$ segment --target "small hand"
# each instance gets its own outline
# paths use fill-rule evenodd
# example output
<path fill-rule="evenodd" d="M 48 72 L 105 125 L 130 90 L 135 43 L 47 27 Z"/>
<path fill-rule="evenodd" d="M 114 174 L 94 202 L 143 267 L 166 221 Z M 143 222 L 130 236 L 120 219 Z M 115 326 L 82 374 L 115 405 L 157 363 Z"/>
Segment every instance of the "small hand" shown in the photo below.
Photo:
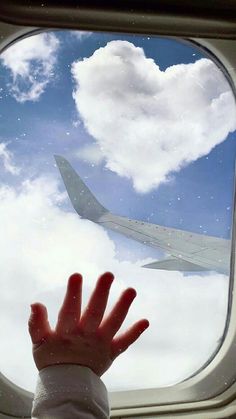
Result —
<path fill-rule="evenodd" d="M 48 366 L 56 364 L 77 364 L 91 368 L 100 377 L 110 366 L 115 358 L 129 347 L 149 325 L 148 320 L 144 319 L 140 320 L 128 329 L 125 333 L 115 336 L 125 319 L 131 304 L 136 295 L 136 291 L 132 288 L 129 288 L 124 291 L 107 317 L 103 318 L 107 303 L 110 288 L 114 278 L 113 274 L 106 272 L 98 280 L 85 311 L 81 314 L 82 275 L 75 273 L 69 278 L 66 295 L 58 317 L 58 320 L 55 331 L 51 329 L 48 320 L 46 307 L 40 303 L 31 304 L 32 310 L 29 322 L 29 331 L 33 345 L 33 355 L 36 366 L 40 370 Z"/>

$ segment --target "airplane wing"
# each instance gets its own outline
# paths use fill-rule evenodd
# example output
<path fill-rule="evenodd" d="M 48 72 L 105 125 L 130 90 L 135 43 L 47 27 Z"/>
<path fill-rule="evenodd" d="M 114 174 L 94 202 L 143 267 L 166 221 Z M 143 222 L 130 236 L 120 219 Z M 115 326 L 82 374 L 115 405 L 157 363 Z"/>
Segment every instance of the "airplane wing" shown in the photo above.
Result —
<path fill-rule="evenodd" d="M 147 268 L 156 269 L 186 271 L 198 271 L 211 270 L 227 274 L 229 274 L 230 260 L 230 241 L 216 237 L 198 234 L 187 231 L 176 229 L 119 216 L 111 213 L 101 205 L 70 164 L 63 156 L 55 155 L 56 162 L 72 204 L 75 210 L 80 216 L 96 223 L 140 242 L 146 245 L 164 250 L 170 256 L 165 259 L 154 262 L 143 266 Z"/>

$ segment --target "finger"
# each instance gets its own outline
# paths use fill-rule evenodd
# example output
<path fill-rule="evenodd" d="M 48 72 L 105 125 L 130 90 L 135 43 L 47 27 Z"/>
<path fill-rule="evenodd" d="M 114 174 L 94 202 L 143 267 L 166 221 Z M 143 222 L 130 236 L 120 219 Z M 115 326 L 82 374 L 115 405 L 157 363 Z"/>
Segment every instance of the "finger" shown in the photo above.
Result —
<path fill-rule="evenodd" d="M 31 338 L 33 344 L 36 344 L 40 342 L 45 338 L 51 333 L 51 328 L 48 321 L 47 309 L 46 308 L 43 304 L 39 303 L 36 303 L 31 305 L 31 313 L 28 324 L 28 327 Z"/>
<path fill-rule="evenodd" d="M 101 322 L 106 308 L 108 298 L 111 285 L 114 279 L 113 273 L 107 272 L 100 276 L 97 282 L 96 286 L 94 290 L 87 306 L 81 318 L 80 322 L 80 326 L 84 331 L 89 332 L 93 332 L 97 329 Z"/>
<path fill-rule="evenodd" d="M 112 340 L 111 347 L 111 357 L 113 361 L 119 354 L 120 354 L 126 350 L 130 345 L 136 341 L 139 337 L 149 326 L 149 321 L 145 319 L 142 319 L 129 328 L 125 333 L 121 334 Z"/>
<path fill-rule="evenodd" d="M 81 308 L 82 281 L 82 276 L 76 272 L 75 274 L 71 275 L 68 281 L 66 294 L 61 308 L 59 312 L 57 325 L 56 326 L 56 332 L 60 334 L 68 334 L 73 333 L 76 329 L 79 323 Z"/>
<path fill-rule="evenodd" d="M 110 313 L 104 321 L 100 325 L 99 329 L 104 336 L 108 339 L 112 339 L 113 337 L 120 328 L 122 324 L 125 319 L 129 309 L 132 302 L 136 296 L 136 292 L 134 288 L 129 288 L 123 292 L 118 301 Z"/>

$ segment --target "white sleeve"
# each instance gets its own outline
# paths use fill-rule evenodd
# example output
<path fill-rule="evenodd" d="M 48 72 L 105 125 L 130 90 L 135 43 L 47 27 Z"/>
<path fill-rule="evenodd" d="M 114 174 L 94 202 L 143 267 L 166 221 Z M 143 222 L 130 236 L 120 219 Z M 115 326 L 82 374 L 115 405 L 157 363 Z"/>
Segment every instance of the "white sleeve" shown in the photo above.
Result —
<path fill-rule="evenodd" d="M 62 364 L 60 365 L 53 365 L 42 369 L 39 373 L 33 404 L 31 415 L 31 419 L 57 419 L 61 418 L 66 419 L 109 419 L 109 407 L 107 390 L 104 384 L 101 380 L 90 368 L 74 364 Z"/>

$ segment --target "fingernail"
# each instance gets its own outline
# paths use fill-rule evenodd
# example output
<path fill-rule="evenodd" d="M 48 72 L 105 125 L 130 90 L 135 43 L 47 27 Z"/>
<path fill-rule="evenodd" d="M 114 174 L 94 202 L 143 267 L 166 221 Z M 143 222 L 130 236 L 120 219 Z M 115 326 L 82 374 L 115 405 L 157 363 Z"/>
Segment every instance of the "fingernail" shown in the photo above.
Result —
<path fill-rule="evenodd" d="M 134 299 L 137 295 L 137 293 L 135 289 L 133 288 L 128 288 L 128 291 L 129 289 L 131 293 L 131 290 L 133 295 L 132 296 Z"/>
<path fill-rule="evenodd" d="M 149 327 L 150 325 L 150 324 L 149 320 L 145 319 L 146 320 L 146 324 L 144 325 L 145 329 Z"/>
<path fill-rule="evenodd" d="M 114 274 L 113 273 L 108 271 L 109 272 L 105 272 L 105 275 L 110 275 L 108 276 L 112 279 L 114 279 Z"/>
<path fill-rule="evenodd" d="M 114 275 L 110 272 L 105 272 L 105 273 L 101 275 L 102 281 L 104 281 L 104 283 L 108 284 L 112 284 L 112 283 L 114 279 Z"/>
<path fill-rule="evenodd" d="M 32 304 L 30 305 L 31 309 L 31 314 L 36 314 L 37 309 L 36 308 L 34 304 Z"/>
<path fill-rule="evenodd" d="M 76 273 L 72 274 L 69 278 L 69 281 L 71 285 L 75 285 L 78 286 L 79 283 L 80 285 L 80 282 L 82 279 L 82 275 L 78 273 Z M 81 280 L 79 281 L 77 280 Z"/>

